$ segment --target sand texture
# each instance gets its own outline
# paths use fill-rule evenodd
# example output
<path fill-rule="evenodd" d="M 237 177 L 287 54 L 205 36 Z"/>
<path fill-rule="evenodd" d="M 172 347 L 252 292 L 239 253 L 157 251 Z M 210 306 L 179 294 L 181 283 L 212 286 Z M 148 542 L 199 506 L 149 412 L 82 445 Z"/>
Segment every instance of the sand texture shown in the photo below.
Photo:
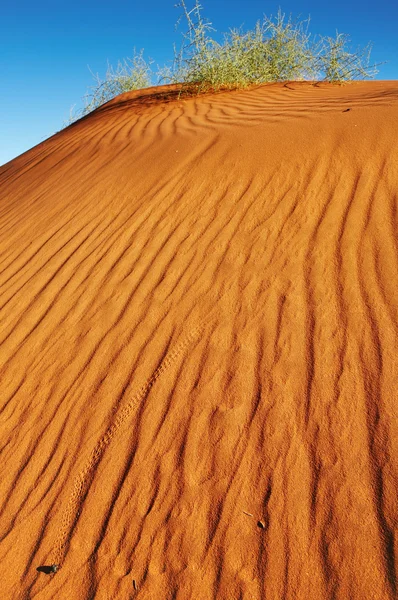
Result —
<path fill-rule="evenodd" d="M 397 596 L 398 524 L 398 83 L 377 81 L 340 86 L 304 83 L 274 84 L 255 89 L 181 99 L 156 95 L 159 89 L 125 94 L 0 168 L 0 503 L 0 600 L 394 600 Z M 46 574 L 36 568 L 59 564 L 58 573 Z"/>

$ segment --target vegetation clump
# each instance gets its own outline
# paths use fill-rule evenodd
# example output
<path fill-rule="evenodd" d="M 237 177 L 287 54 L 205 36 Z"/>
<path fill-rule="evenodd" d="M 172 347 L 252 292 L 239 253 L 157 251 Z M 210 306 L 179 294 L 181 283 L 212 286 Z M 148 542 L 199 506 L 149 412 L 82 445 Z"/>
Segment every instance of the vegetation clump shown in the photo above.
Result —
<path fill-rule="evenodd" d="M 134 49 L 134 54 L 132 58 L 128 58 L 118 62 L 116 69 L 108 64 L 105 79 L 102 80 L 98 74 L 92 74 L 94 79 L 94 84 L 90 86 L 83 99 L 84 104 L 83 108 L 78 111 L 74 112 L 74 107 L 72 107 L 68 125 L 86 115 L 123 92 L 146 88 L 151 85 L 151 68 L 149 63 L 145 61 L 142 49 L 138 54 Z"/>
<path fill-rule="evenodd" d="M 196 0 L 193 8 L 189 10 L 185 0 L 181 0 L 177 6 L 183 10 L 177 25 L 185 18 L 187 30 L 183 35 L 183 43 L 178 51 L 174 46 L 174 61 L 172 66 L 164 67 L 157 72 L 157 81 L 153 79 L 151 64 L 145 60 L 142 50 L 131 58 L 119 63 L 115 70 L 109 65 L 104 81 L 96 74 L 94 84 L 84 98 L 84 107 L 70 118 L 70 123 L 89 113 L 122 92 L 135 90 L 166 82 L 180 85 L 180 93 L 199 93 L 229 89 L 238 89 L 269 82 L 301 80 L 341 82 L 374 77 L 378 71 L 375 65 L 370 63 L 371 44 L 351 52 L 349 45 L 349 35 L 336 33 L 336 37 L 312 36 L 309 32 L 309 19 L 301 21 L 287 18 L 280 9 L 275 17 L 264 16 L 263 21 L 258 21 L 253 30 L 231 29 L 223 37 L 222 42 L 218 42 L 211 36 L 215 30 L 210 22 L 203 17 L 201 4 Z"/>

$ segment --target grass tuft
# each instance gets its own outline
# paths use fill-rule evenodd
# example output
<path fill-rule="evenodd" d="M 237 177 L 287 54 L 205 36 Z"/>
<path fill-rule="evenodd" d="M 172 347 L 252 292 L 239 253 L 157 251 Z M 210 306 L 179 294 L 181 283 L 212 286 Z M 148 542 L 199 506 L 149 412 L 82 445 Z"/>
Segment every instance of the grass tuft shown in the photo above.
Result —
<path fill-rule="evenodd" d="M 98 74 L 94 74 L 90 71 L 94 79 L 94 83 L 88 90 L 83 99 L 83 107 L 76 112 L 72 107 L 69 119 L 66 125 L 69 125 L 77 120 L 90 113 L 94 110 L 123 92 L 146 88 L 151 85 L 151 69 L 150 64 L 144 59 L 143 50 L 137 53 L 134 49 L 134 54 L 132 58 L 128 58 L 120 61 L 115 68 L 108 64 L 105 79 L 102 80 Z"/>
<path fill-rule="evenodd" d="M 275 17 L 264 16 L 263 21 L 258 21 L 253 30 L 233 29 L 223 35 L 222 42 L 218 42 L 212 37 L 215 30 L 212 25 L 203 15 L 203 7 L 197 0 L 190 10 L 185 0 L 181 0 L 177 5 L 182 12 L 176 26 L 185 21 L 187 29 L 182 33 L 183 41 L 179 50 L 174 45 L 174 60 L 172 65 L 157 70 L 158 83 L 172 83 L 180 85 L 180 94 L 193 94 L 230 89 L 240 89 L 258 84 L 297 80 L 340 82 L 372 78 L 378 73 L 377 65 L 370 63 L 371 44 L 351 52 L 349 44 L 350 39 L 348 35 L 336 32 L 336 37 L 312 36 L 309 31 L 310 18 L 300 21 L 287 17 L 280 9 Z M 71 114 L 68 124 L 84 116 L 121 93 L 147 87 L 154 84 L 151 63 L 146 61 L 142 51 L 118 64 L 116 68 L 109 66 L 104 80 L 93 74 L 95 82 L 85 96 L 83 109 Z"/>

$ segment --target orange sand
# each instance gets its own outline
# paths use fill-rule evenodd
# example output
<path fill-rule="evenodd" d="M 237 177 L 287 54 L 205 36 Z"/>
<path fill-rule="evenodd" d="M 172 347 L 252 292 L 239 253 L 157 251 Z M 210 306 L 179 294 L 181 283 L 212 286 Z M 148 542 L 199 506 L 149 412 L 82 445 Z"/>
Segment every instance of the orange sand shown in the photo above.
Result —
<path fill-rule="evenodd" d="M 377 81 L 340 86 L 297 83 L 184 99 L 149 96 L 157 91 L 124 94 L 86 118 L 0 168 L 0 291 L 1 487 L 0 600 L 101 600 L 126 599 L 151 600 L 390 600 L 397 597 L 398 521 L 398 368 L 398 82 Z M 60 564 L 56 574 L 37 572 L 38 566 Z"/>

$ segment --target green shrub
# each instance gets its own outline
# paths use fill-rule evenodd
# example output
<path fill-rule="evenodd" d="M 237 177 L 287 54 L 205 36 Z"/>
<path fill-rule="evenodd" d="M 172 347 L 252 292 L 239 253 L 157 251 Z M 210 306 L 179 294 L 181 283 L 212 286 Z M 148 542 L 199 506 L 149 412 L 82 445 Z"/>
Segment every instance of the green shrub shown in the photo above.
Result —
<path fill-rule="evenodd" d="M 308 31 L 309 19 L 302 21 L 293 21 L 279 10 L 275 17 L 264 17 L 262 22 L 258 21 L 254 29 L 247 32 L 237 29 L 232 29 L 224 36 L 222 44 L 215 41 L 210 34 L 214 30 L 209 22 L 202 17 L 202 7 L 197 0 L 193 8 L 188 10 L 185 0 L 181 0 L 178 6 L 182 8 L 188 27 L 187 32 L 183 34 L 184 40 L 180 50 L 176 52 L 173 68 L 167 73 L 163 73 L 163 79 L 182 84 L 183 89 L 195 89 L 199 92 L 210 90 L 240 88 L 255 84 L 270 82 L 294 80 L 311 80 L 344 81 L 375 76 L 377 72 L 376 65 L 370 65 L 370 45 L 351 53 L 347 48 L 349 38 L 344 34 L 336 34 L 336 38 L 316 36 L 312 39 Z"/>
<path fill-rule="evenodd" d="M 350 81 L 360 79 L 372 78 L 378 73 L 377 65 L 370 65 L 371 44 L 367 44 L 363 49 L 359 48 L 354 52 L 350 52 L 348 48 L 349 40 L 350 39 L 348 35 L 336 32 L 336 38 L 319 36 L 319 41 L 313 45 L 312 54 L 312 59 L 314 63 L 317 79 L 333 82 Z"/>
<path fill-rule="evenodd" d="M 119 62 L 115 69 L 109 63 L 104 81 L 97 75 L 92 73 L 95 83 L 89 89 L 83 99 L 84 104 L 83 108 L 74 113 L 72 108 L 68 124 L 70 124 L 82 117 L 86 115 L 123 92 L 130 91 L 151 86 L 151 70 L 150 63 L 146 62 L 143 55 L 143 49 L 138 53 L 134 50 L 133 58 L 128 58 Z"/>
<path fill-rule="evenodd" d="M 180 93 L 196 93 L 241 88 L 262 83 L 295 80 L 319 80 L 338 82 L 374 77 L 377 72 L 377 65 L 370 65 L 370 44 L 351 53 L 348 46 L 349 36 L 337 32 L 335 38 L 318 36 L 312 37 L 308 32 L 309 20 L 294 21 L 279 10 L 275 17 L 264 17 L 263 21 L 258 21 L 253 29 L 246 32 L 241 29 L 232 29 L 224 35 L 221 43 L 213 39 L 212 34 L 214 30 L 211 23 L 202 16 L 203 9 L 198 0 L 189 11 L 185 0 L 176 5 L 183 10 L 177 25 L 185 18 L 188 30 L 183 34 L 183 43 L 178 51 L 174 45 L 174 61 L 171 67 L 164 67 L 158 71 L 158 83 L 168 82 L 180 85 Z M 142 52 L 134 53 L 133 58 L 120 62 L 115 69 L 108 65 L 105 81 L 94 75 L 95 82 L 84 98 L 84 108 L 71 116 L 69 123 L 89 113 L 122 92 L 145 88 L 152 84 L 150 63 L 146 62 Z"/>
<path fill-rule="evenodd" d="M 311 69 L 310 58 L 309 37 L 306 26 L 307 22 L 292 22 L 291 18 L 287 20 L 280 10 L 275 19 L 265 17 L 263 22 L 258 22 L 253 30 L 244 33 L 241 29 L 231 29 L 224 37 L 221 44 L 210 37 L 209 32 L 213 30 L 210 23 L 203 19 L 201 12 L 202 8 L 197 0 L 193 9 L 188 11 L 185 1 L 182 0 L 179 5 L 183 10 L 188 26 L 188 31 L 184 35 L 184 42 L 179 52 L 175 54 L 174 67 L 165 79 L 175 82 L 181 82 L 186 87 L 196 86 L 198 91 L 245 87 L 254 84 L 269 82 L 305 78 Z"/>

